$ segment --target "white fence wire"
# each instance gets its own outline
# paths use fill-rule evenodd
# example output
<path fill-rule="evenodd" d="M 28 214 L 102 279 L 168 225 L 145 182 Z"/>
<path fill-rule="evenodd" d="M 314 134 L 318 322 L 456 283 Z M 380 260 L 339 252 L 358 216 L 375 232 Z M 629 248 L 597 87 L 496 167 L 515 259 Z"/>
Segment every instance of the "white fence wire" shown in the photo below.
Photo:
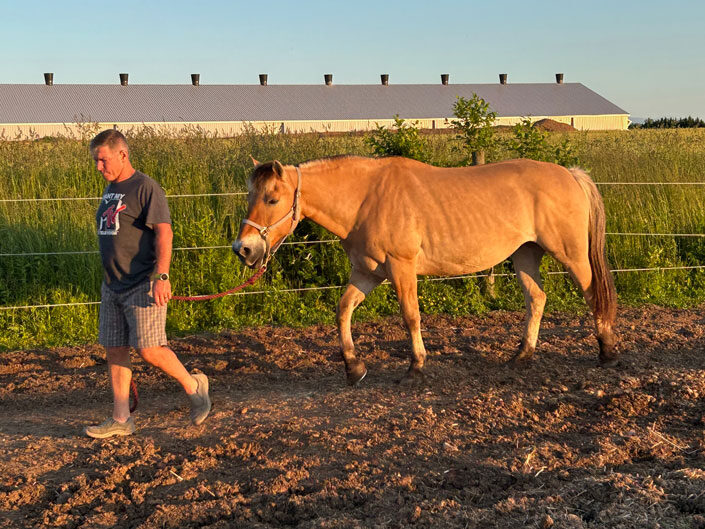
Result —
<path fill-rule="evenodd" d="M 345 288 L 344 284 L 322 287 L 309 287 L 235 292 L 227 296 L 236 296 L 278 294 L 340 289 Z M 608 236 L 666 237 L 684 237 L 703 238 L 705 234 L 699 233 L 662 233 L 640 232 L 606 232 Z M 0 306 L 0 311 L 47 308 L 99 305 L 100 301 L 12 306 Z M 98 250 L 81 250 L 77 251 L 49 252 L 1 253 L 0 257 L 58 256 L 65 255 L 98 254 Z M 61 197 L 59 198 L 32 198 L 0 199 L 0 203 L 9 203 L 63 201 L 97 201 L 102 197 Z M 658 267 L 613 269 L 612 273 L 623 273 L 705 269 L 705 265 Z M 596 182 L 597 185 L 645 185 L 666 186 L 670 185 L 699 186 L 705 186 L 705 182 Z M 418 279 L 419 282 L 449 281 L 463 279 L 489 277 L 510 277 L 515 274 L 491 274 L 487 273 Z M 167 198 L 182 198 L 228 196 L 246 196 L 246 192 L 224 193 L 180 194 L 167 195 Z M 217 246 L 197 246 L 173 248 L 173 251 L 186 251 L 230 249 L 231 245 L 219 245 Z M 283 245 L 307 245 L 331 243 L 339 243 L 339 239 L 287 242 Z M 566 275 L 568 272 L 548 272 L 548 275 Z M 386 280 L 382 284 L 389 284 Z"/>
<path fill-rule="evenodd" d="M 53 201 L 57 202 L 66 201 L 96 201 L 101 200 L 102 197 L 66 197 L 50 198 L 26 198 L 4 199 L 0 199 L 0 203 L 12 203 L 35 202 L 49 202 Z M 246 196 L 248 192 L 230 192 L 226 193 L 212 193 L 190 194 L 181 194 L 167 195 L 167 198 L 207 197 L 220 196 Z"/>
<path fill-rule="evenodd" d="M 229 294 L 223 297 L 237 296 L 258 295 L 271 295 L 280 294 L 343 289 L 347 285 L 332 285 L 330 286 L 304 287 L 296 288 L 249 291 L 241 291 Z M 514 273 L 485 273 L 483 274 L 471 274 L 454 276 L 421 278 L 417 280 L 418 283 L 429 282 L 449 281 L 463 279 L 471 279 L 487 277 L 514 277 Z M 27 309 L 52 308 L 57 307 L 82 306 L 99 305 L 101 301 L 93 301 L 89 302 L 77 302 L 57 304 L 28 305 L 18 306 L 4 306 L 0 307 L 0 311 Z M 705 269 L 705 265 L 695 265 L 691 266 L 655 267 L 615 269 L 611 270 L 614 273 L 643 272 L 650 271 L 663 271 Z M 548 271 L 546 275 L 567 275 L 566 271 Z M 386 280 L 380 284 L 385 285 L 391 284 Z"/>
<path fill-rule="evenodd" d="M 0 203 L 42 202 L 47 202 L 54 201 L 58 202 L 63 201 L 98 201 L 103 197 L 38 197 L 36 198 L 16 198 L 0 199 Z M 647 185 L 660 186 L 705 186 L 705 182 L 612 182 L 606 181 L 594 183 L 599 186 L 609 186 L 613 185 L 618 186 L 625 186 L 638 185 L 643 186 Z M 247 192 L 241 192 L 204 193 L 192 194 L 177 194 L 167 195 L 167 199 L 174 198 L 212 197 L 219 196 L 246 196 Z"/>

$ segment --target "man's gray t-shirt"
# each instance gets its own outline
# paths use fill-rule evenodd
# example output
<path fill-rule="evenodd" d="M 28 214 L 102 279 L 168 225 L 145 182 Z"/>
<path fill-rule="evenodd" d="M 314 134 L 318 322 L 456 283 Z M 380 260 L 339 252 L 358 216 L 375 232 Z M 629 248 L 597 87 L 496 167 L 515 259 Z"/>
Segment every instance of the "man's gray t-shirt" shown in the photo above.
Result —
<path fill-rule="evenodd" d="M 137 170 L 131 177 L 121 182 L 111 183 L 105 188 L 96 217 L 100 252 L 105 274 L 105 282 L 110 289 L 117 292 L 126 290 L 146 280 L 153 274 L 156 262 L 154 225 L 160 223 L 171 223 L 170 215 L 164 191 L 157 182 Z"/>

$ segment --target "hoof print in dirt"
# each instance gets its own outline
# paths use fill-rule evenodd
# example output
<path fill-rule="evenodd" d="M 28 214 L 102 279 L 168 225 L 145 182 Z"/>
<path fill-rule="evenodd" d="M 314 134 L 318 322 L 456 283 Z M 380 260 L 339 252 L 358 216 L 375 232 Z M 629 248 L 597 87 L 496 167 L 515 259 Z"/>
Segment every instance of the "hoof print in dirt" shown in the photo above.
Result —
<path fill-rule="evenodd" d="M 418 370 L 411 369 L 398 381 L 399 385 L 409 387 L 421 387 L 426 385 L 427 381 L 426 377 L 424 373 Z"/>

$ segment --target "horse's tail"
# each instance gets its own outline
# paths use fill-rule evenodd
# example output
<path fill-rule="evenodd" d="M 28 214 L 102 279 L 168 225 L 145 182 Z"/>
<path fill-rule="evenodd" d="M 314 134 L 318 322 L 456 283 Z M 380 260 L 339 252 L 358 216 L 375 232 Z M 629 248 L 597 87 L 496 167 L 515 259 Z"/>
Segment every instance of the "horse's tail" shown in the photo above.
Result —
<path fill-rule="evenodd" d="M 585 171 L 577 167 L 569 169 L 589 200 L 590 206 L 588 236 L 589 246 L 587 251 L 592 272 L 592 283 L 594 302 L 594 314 L 598 329 L 598 337 L 602 345 L 603 340 L 613 342 L 612 329 L 616 316 L 617 296 L 613 278 L 606 258 L 605 245 L 606 218 L 604 204 L 596 185 Z M 611 350 L 612 343 L 603 344 Z M 604 336 L 600 336 L 605 330 Z"/>

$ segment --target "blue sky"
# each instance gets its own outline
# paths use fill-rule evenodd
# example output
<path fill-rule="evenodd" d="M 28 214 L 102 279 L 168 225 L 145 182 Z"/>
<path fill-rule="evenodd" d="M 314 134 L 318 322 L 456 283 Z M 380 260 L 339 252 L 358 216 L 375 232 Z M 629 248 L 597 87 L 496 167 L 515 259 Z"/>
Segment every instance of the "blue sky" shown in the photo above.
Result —
<path fill-rule="evenodd" d="M 256 84 L 260 73 L 268 73 L 270 84 L 321 84 L 324 73 L 332 73 L 336 84 L 379 83 L 379 73 L 390 73 L 390 83 L 437 83 L 441 73 L 450 73 L 451 83 L 495 83 L 499 73 L 508 73 L 510 82 L 553 82 L 556 71 L 565 73 L 565 82 L 581 82 L 637 117 L 697 116 L 705 119 L 705 1 L 650 1 L 474 1 L 358 0 L 353 2 L 321 1 L 197 1 L 127 0 L 107 2 L 76 1 L 0 0 L 0 83 L 43 83 L 43 72 L 55 72 L 55 83 L 118 83 L 118 72 L 129 72 L 131 84 L 190 83 L 190 73 L 201 73 L 201 84 Z"/>

